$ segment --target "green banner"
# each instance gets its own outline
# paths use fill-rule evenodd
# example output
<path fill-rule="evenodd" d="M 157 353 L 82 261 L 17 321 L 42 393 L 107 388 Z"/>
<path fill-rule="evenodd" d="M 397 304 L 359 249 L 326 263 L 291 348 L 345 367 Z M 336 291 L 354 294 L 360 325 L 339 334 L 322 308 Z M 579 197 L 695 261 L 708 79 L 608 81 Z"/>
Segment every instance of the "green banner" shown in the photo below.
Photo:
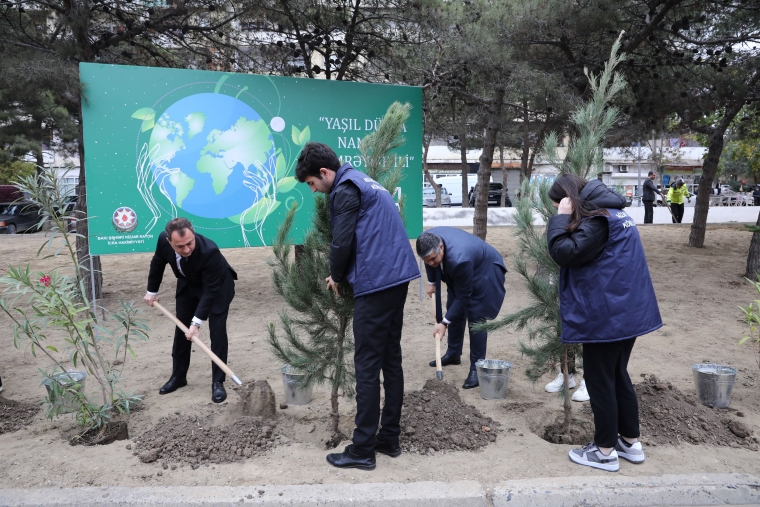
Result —
<path fill-rule="evenodd" d="M 168 221 L 180 215 L 191 220 L 199 233 L 212 239 L 222 248 L 247 247 L 270 245 L 289 207 L 296 203 L 298 208 L 293 234 L 298 242 L 311 224 L 314 200 L 307 185 L 296 182 L 294 171 L 299 152 L 306 142 L 317 141 L 330 145 L 343 161 L 362 171 L 364 165 L 358 146 L 361 139 L 376 129 L 382 116 L 394 101 L 411 103 L 411 115 L 405 126 L 406 143 L 392 155 L 404 165 L 405 177 L 393 197 L 405 196 L 406 227 L 411 239 L 422 231 L 421 163 L 422 159 L 422 89 L 413 87 L 173 69 L 93 64 L 79 64 L 83 91 L 83 119 L 87 197 L 91 253 L 97 255 L 154 251 L 157 237 Z"/>

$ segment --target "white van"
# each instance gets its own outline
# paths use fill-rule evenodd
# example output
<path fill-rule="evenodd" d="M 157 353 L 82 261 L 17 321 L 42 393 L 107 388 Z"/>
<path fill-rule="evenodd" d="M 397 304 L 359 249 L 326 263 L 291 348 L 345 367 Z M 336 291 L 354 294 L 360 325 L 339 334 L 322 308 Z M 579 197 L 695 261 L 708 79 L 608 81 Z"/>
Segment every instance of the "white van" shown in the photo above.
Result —
<path fill-rule="evenodd" d="M 435 179 L 436 184 L 443 185 L 450 196 L 452 206 L 462 206 L 462 179 L 461 174 L 457 176 L 442 176 Z M 468 174 L 467 177 L 468 184 L 467 188 L 468 190 L 476 185 L 478 176 L 477 174 Z"/>

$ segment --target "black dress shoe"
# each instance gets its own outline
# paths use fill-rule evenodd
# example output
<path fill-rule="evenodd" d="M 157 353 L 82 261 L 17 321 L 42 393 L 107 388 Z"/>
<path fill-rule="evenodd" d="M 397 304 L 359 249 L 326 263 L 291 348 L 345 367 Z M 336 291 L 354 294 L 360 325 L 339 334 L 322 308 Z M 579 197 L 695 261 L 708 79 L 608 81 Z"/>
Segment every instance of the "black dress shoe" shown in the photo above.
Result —
<path fill-rule="evenodd" d="M 182 387 L 187 386 L 187 382 L 186 378 L 182 377 L 183 378 L 172 376 L 166 384 L 160 388 L 159 393 L 161 395 L 168 394 L 173 392 Z"/>
<path fill-rule="evenodd" d="M 401 455 L 402 451 L 398 444 L 392 444 L 384 442 L 377 440 L 375 447 L 375 452 L 381 453 L 390 457 L 397 457 Z"/>
<path fill-rule="evenodd" d="M 329 464 L 339 468 L 355 468 L 363 470 L 374 470 L 376 466 L 376 460 L 374 455 L 367 457 L 361 457 L 353 454 L 351 444 L 345 448 L 344 453 L 338 453 L 328 454 L 326 458 Z"/>
<path fill-rule="evenodd" d="M 480 386 L 479 385 L 479 383 L 476 371 L 470 371 L 470 372 L 462 387 L 464 388 L 462 389 L 469 389 Z"/>
<path fill-rule="evenodd" d="M 454 356 L 447 354 L 441 357 L 441 363 L 442 367 L 450 365 L 460 365 L 461 361 L 460 356 Z M 432 367 L 436 367 L 436 361 L 434 360 L 428 364 Z"/>
<path fill-rule="evenodd" d="M 225 390 L 222 382 L 212 382 L 212 401 L 215 403 L 220 403 L 226 400 L 227 394 Z"/>

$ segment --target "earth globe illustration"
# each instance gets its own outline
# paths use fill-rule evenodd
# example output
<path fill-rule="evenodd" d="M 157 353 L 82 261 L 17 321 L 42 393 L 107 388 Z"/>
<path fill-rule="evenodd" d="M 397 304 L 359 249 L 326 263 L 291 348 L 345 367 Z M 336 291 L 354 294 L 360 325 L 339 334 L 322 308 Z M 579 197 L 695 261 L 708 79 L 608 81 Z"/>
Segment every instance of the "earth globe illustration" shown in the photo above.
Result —
<path fill-rule="evenodd" d="M 151 169 L 175 206 L 193 215 L 209 218 L 229 218 L 241 214 L 266 195 L 276 176 L 275 145 L 269 126 L 254 109 L 247 104 L 231 96 L 215 93 L 201 93 L 182 98 L 167 108 L 157 120 L 150 136 Z"/>

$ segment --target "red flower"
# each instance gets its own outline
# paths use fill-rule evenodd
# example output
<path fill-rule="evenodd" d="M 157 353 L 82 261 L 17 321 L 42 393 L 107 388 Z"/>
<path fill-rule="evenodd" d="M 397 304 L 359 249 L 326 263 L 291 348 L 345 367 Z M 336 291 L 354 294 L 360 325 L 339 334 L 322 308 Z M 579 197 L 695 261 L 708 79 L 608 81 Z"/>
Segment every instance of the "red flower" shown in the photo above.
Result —
<path fill-rule="evenodd" d="M 50 276 L 44 275 L 46 276 L 41 277 L 39 281 L 40 281 L 41 284 L 45 285 L 45 287 L 49 287 L 50 285 L 51 280 Z"/>

